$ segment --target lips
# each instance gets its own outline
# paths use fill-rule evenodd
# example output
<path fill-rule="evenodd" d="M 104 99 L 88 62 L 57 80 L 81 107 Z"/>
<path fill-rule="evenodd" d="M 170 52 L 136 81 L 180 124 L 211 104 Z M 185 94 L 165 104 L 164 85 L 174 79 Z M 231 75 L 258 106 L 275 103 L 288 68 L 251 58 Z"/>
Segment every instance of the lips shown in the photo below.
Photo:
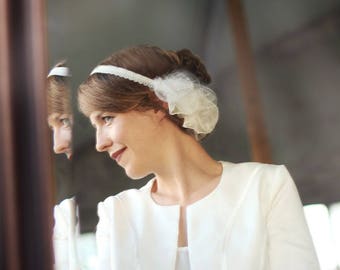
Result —
<path fill-rule="evenodd" d="M 124 147 L 111 154 L 111 158 L 117 161 L 117 163 L 121 155 L 126 149 L 128 147 Z"/>

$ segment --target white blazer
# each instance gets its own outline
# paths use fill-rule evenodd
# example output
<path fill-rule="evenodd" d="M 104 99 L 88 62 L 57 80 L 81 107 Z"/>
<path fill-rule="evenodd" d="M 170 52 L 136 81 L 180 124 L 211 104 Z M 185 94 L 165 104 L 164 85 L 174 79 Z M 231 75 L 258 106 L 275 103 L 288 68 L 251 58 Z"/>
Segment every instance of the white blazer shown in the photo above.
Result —
<path fill-rule="evenodd" d="M 301 202 L 296 187 L 285 166 L 269 165 L 257 163 L 246 163 L 236 164 L 223 162 L 223 171 L 221 180 L 217 187 L 207 196 L 187 207 L 187 230 L 190 270 L 315 270 L 320 269 L 309 231 L 305 219 Z M 120 270 L 136 269 L 147 270 L 175 270 L 178 235 L 178 228 L 180 208 L 178 205 L 162 206 L 155 203 L 150 196 L 152 184 L 155 180 L 151 180 L 142 188 L 125 191 L 115 196 L 108 197 L 105 201 L 98 204 L 99 221 L 96 234 L 99 260 L 98 269 L 103 270 L 115 269 Z"/>

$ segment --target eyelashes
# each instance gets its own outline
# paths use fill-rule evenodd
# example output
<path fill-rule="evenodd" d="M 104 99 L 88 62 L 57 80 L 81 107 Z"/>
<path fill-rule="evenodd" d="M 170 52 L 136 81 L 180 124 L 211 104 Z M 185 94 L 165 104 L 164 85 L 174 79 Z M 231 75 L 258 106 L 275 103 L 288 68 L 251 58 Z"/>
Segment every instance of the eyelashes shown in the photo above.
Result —
<path fill-rule="evenodd" d="M 72 128 L 73 124 L 73 119 L 72 115 L 69 115 L 65 114 L 63 115 L 58 115 L 51 117 L 48 118 L 48 125 L 50 129 L 54 131 L 56 129 L 61 128 L 68 129 Z"/>
<path fill-rule="evenodd" d="M 72 122 L 70 118 L 60 118 L 59 122 L 60 122 L 63 127 L 68 128 L 72 126 Z"/>
<path fill-rule="evenodd" d="M 102 116 L 101 119 L 102 120 L 104 124 L 111 124 L 113 122 L 114 118 L 113 116 Z"/>
<path fill-rule="evenodd" d="M 116 114 L 108 112 L 104 112 L 91 116 L 90 117 L 90 121 L 92 126 L 96 129 L 100 127 L 101 126 L 107 126 L 111 125 L 116 117 Z"/>

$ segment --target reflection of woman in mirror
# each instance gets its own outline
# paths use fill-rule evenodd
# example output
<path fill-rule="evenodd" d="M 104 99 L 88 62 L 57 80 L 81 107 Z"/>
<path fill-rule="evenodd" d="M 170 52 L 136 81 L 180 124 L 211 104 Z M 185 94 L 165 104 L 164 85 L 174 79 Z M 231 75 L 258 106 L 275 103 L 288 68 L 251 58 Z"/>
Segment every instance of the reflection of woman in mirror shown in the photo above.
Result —
<path fill-rule="evenodd" d="M 47 93 L 48 115 L 48 123 L 53 133 L 53 149 L 56 154 L 65 154 L 69 160 L 72 154 L 72 114 L 70 98 L 70 86 L 69 78 L 71 74 L 69 69 L 66 65 L 66 61 L 62 61 L 52 68 L 49 73 L 47 79 Z M 55 222 L 54 226 L 53 237 L 55 264 L 54 268 L 57 270 L 72 269 L 79 269 L 76 251 L 76 207 L 75 198 L 68 198 L 54 206 L 54 218 Z"/>
<path fill-rule="evenodd" d="M 53 132 L 53 144 L 54 152 L 58 154 L 64 153 L 70 160 L 72 153 L 72 114 L 70 102 L 70 93 L 68 77 L 70 76 L 69 68 L 65 66 L 65 61 L 59 63 L 52 69 L 48 75 L 47 83 L 48 107 L 48 121 L 49 125 Z"/>
<path fill-rule="evenodd" d="M 168 51 L 155 47 L 142 46 L 119 51 L 103 61 L 94 69 L 89 77 L 79 88 L 79 103 L 81 111 L 88 116 L 96 131 L 96 147 L 98 151 L 105 152 L 122 167 L 130 178 L 138 179 L 150 174 L 156 176 L 139 190 L 129 190 L 108 198 L 98 205 L 99 222 L 97 228 L 97 238 L 100 269 L 290 269 L 318 269 L 318 263 L 304 216 L 301 202 L 294 183 L 285 167 L 251 162 L 238 164 L 215 161 L 201 146 L 200 139 L 212 132 L 218 119 L 218 112 L 215 95 L 206 85 L 210 82 L 210 77 L 200 59 L 188 50 Z"/>

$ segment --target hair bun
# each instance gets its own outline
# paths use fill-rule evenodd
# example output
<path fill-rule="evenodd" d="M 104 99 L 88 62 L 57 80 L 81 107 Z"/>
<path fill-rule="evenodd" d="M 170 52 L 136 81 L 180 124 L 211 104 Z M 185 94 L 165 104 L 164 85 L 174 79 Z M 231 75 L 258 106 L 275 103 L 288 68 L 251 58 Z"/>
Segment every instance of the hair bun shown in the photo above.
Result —
<path fill-rule="evenodd" d="M 211 78 L 206 69 L 200 58 L 196 55 L 195 55 L 188 49 L 181 49 L 183 50 L 176 51 L 176 53 L 179 59 L 179 67 L 185 69 L 189 71 L 198 77 L 199 80 L 203 83 L 208 84 L 211 82 Z"/>

